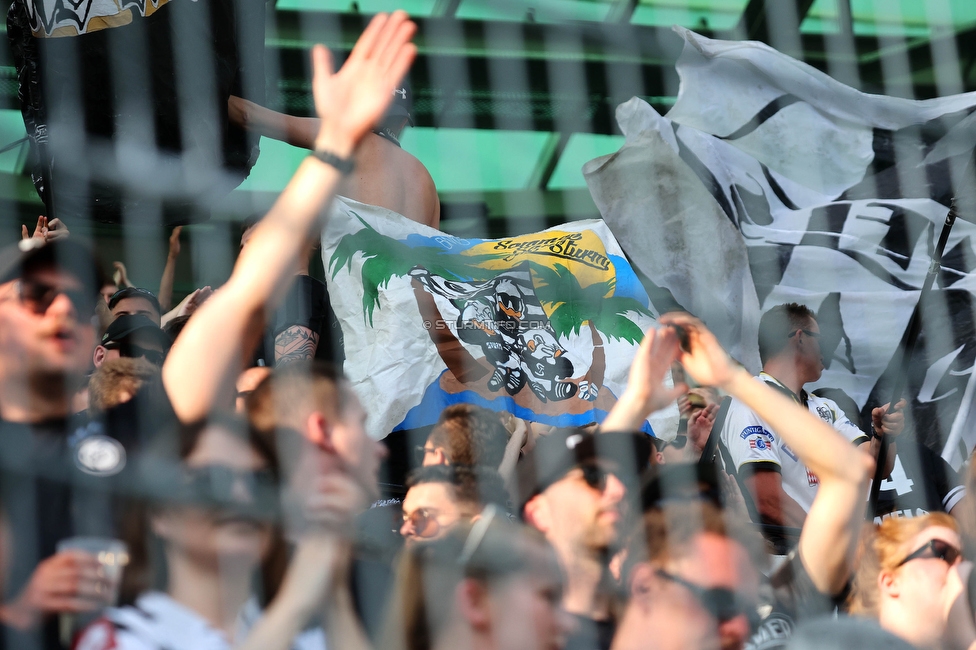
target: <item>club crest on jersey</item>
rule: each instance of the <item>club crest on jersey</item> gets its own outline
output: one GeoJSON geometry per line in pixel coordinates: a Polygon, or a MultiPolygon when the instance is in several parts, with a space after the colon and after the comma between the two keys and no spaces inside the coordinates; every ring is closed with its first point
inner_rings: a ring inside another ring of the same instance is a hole
{"type": "Polygon", "coordinates": [[[825,406],[820,405],[815,408],[820,418],[826,422],[831,423],[833,422],[833,418],[830,409],[825,406]]]}
{"type": "Polygon", "coordinates": [[[107,436],[99,435],[94,435],[85,438],[77,444],[75,455],[75,463],[81,471],[96,476],[111,476],[119,473],[124,468],[126,461],[126,455],[124,447],[116,440],[107,436]]]}
{"type": "Polygon", "coordinates": [[[749,440],[749,445],[751,449],[765,450],[770,448],[770,443],[766,441],[763,437],[758,436],[749,440]]]}

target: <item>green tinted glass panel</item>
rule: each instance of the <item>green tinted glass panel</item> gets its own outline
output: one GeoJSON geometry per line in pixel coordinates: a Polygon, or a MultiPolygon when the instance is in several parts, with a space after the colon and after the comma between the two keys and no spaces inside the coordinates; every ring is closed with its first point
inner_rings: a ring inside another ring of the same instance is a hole
{"type": "Polygon", "coordinates": [[[279,9],[310,11],[321,11],[347,13],[352,13],[354,1],[358,6],[359,13],[368,15],[380,12],[389,12],[398,9],[402,9],[411,15],[421,17],[431,15],[436,0],[278,0],[275,7],[279,9]]]}
{"type": "Polygon", "coordinates": [[[278,141],[262,138],[260,144],[260,155],[249,176],[238,188],[244,190],[263,192],[279,192],[285,187],[300,164],[309,152],[278,141]]]}
{"type": "MultiPolygon", "coordinates": [[[[418,157],[427,166],[439,191],[499,191],[525,188],[538,163],[549,134],[540,132],[508,131],[493,131],[469,129],[440,129],[419,127],[407,129],[402,138],[403,148],[418,157]]],[[[281,192],[308,152],[280,142],[263,138],[261,142],[261,154],[249,177],[240,186],[241,190],[264,192],[281,192]]]]}
{"type": "MultiPolygon", "coordinates": [[[[0,148],[7,146],[27,136],[21,112],[17,110],[0,110],[0,148]]],[[[22,156],[27,144],[25,143],[14,147],[10,150],[0,154],[0,172],[11,173],[20,173],[23,164],[22,156]]]]}
{"type": "Polygon", "coordinates": [[[631,19],[632,24],[662,26],[679,25],[690,28],[721,30],[731,29],[737,25],[748,0],[700,0],[696,1],[640,0],[631,19]]]}
{"type": "MultiPolygon", "coordinates": [[[[962,28],[976,24],[976,3],[972,0],[850,0],[854,34],[862,35],[888,35],[929,36],[934,28],[962,28]]],[[[837,0],[815,0],[800,30],[806,33],[835,33],[839,31],[837,0]]]]}
{"type": "Polygon", "coordinates": [[[470,129],[439,129],[418,127],[407,129],[402,138],[403,147],[422,161],[430,172],[439,191],[494,191],[526,188],[550,134],[542,132],[508,131],[493,131],[470,129]]]}
{"type": "Polygon", "coordinates": [[[604,21],[612,5],[609,0],[462,0],[457,10],[456,17],[465,19],[486,20],[532,21],[544,23],[555,23],[569,21],[604,21]]]}
{"type": "Polygon", "coordinates": [[[579,134],[572,135],[564,151],[548,184],[547,189],[554,190],[585,188],[586,184],[581,170],[583,165],[594,158],[616,152],[624,143],[624,138],[620,136],[588,134],[579,134]]]}

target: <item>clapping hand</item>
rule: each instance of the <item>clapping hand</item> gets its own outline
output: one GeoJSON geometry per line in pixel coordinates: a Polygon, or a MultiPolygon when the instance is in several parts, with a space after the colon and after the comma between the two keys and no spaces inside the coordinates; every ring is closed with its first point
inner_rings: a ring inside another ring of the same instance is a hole
{"type": "Polygon", "coordinates": [[[37,239],[47,242],[65,238],[70,234],[66,226],[58,219],[48,220],[47,216],[39,216],[33,234],[30,234],[26,225],[22,225],[22,240],[37,239]]]}

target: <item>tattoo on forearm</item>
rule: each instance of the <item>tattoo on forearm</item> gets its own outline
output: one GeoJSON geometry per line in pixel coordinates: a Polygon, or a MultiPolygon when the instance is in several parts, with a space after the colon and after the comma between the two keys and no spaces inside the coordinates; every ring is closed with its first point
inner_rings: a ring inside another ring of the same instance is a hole
{"type": "Polygon", "coordinates": [[[308,360],[314,358],[319,339],[319,334],[306,327],[295,325],[284,330],[275,337],[275,366],[298,360],[308,360]]]}

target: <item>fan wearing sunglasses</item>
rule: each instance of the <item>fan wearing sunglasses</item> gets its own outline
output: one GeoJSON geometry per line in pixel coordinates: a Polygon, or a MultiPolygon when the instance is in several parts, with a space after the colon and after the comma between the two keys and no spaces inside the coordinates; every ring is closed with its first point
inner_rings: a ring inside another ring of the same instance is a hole
{"type": "Polygon", "coordinates": [[[741,649],[759,620],[759,574],[755,569],[748,551],[751,545],[748,532],[710,503],[690,501],[669,504],[649,511],[631,538],[622,572],[622,581],[629,595],[629,601],[612,647],[617,650],[653,647],[667,650],[720,648],[727,650],[741,649]]]}
{"type": "Polygon", "coordinates": [[[500,511],[490,505],[476,522],[458,526],[442,539],[421,541],[406,548],[399,568],[396,588],[384,640],[378,647],[393,650],[556,650],[563,648],[571,621],[561,609],[562,575],[553,550],[538,532],[510,522],[500,511]]]}
{"type": "MultiPolygon", "coordinates": [[[[236,419],[220,416],[208,422],[179,428],[180,464],[178,470],[164,475],[161,484],[149,484],[161,500],[149,513],[128,517],[127,542],[132,560],[124,572],[121,599],[128,605],[112,609],[83,632],[75,647],[90,649],[140,650],[149,647],[220,650],[242,640],[261,615],[261,605],[270,602],[280,589],[286,560],[284,542],[272,519],[276,502],[277,455],[267,439],[236,419]]],[[[296,650],[317,650],[325,647],[322,629],[314,629],[296,638],[290,647],[296,650]]],[[[143,476],[152,477],[169,465],[169,456],[143,458],[143,476]]]]}
{"type": "Polygon", "coordinates": [[[643,433],[591,433],[581,429],[559,429],[540,439],[533,450],[519,462],[519,487],[522,492],[522,514],[526,523],[542,532],[555,549],[567,578],[562,607],[576,618],[577,628],[569,638],[567,648],[609,648],[615,625],[612,608],[613,593],[608,589],[609,559],[618,547],[630,513],[627,495],[636,495],[635,480],[647,466],[651,450],[650,437],[643,433]]]}
{"type": "Polygon", "coordinates": [[[464,466],[439,466],[420,467],[407,478],[408,489],[403,502],[403,523],[399,532],[409,541],[441,538],[459,523],[468,522],[481,513],[486,505],[493,504],[504,510],[508,495],[498,472],[489,468],[475,468],[464,466]]]}
{"type": "Polygon", "coordinates": [[[143,358],[158,367],[162,366],[170,344],[169,337],[154,323],[147,317],[140,315],[124,315],[116,318],[109,326],[102,337],[100,344],[94,349],[93,362],[96,368],[100,367],[106,360],[123,357],[128,358],[143,358]]]}
{"type": "Polygon", "coordinates": [[[914,518],[888,518],[863,538],[860,564],[854,583],[850,604],[851,613],[876,618],[882,627],[919,648],[936,648],[947,650],[970,647],[976,643],[976,626],[967,596],[966,581],[971,565],[962,561],[962,543],[955,520],[945,513],[932,513],[914,518]]]}

